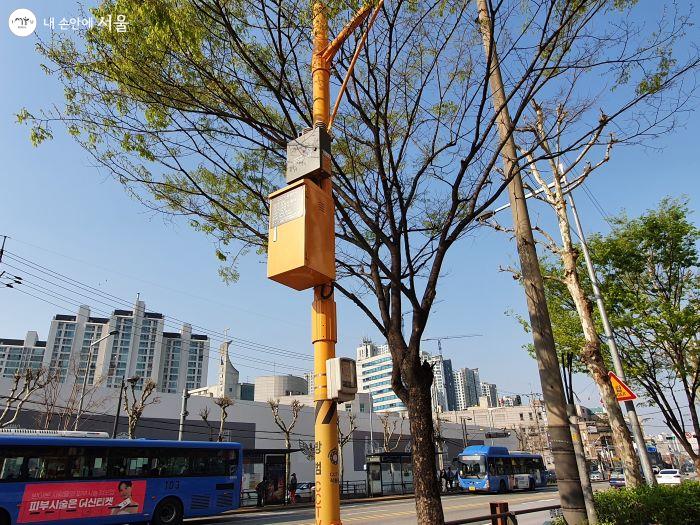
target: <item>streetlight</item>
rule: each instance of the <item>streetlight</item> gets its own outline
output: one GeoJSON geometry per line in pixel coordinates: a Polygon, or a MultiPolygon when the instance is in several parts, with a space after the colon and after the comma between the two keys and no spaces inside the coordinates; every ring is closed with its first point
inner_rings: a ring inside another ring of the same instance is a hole
{"type": "Polygon", "coordinates": [[[112,439],[116,438],[118,428],[119,420],[119,416],[121,408],[122,400],[124,391],[126,388],[125,382],[129,383],[134,387],[138,381],[140,381],[141,377],[137,375],[126,379],[122,376],[121,382],[118,400],[118,402],[114,419],[112,435],[112,439]]]}
{"type": "Polygon", "coordinates": [[[460,420],[462,428],[464,445],[465,449],[468,445],[468,432],[466,422],[467,420],[471,421],[472,419],[473,418],[466,416],[462,416],[464,417],[460,417],[460,420]]]}
{"type": "Polygon", "coordinates": [[[87,385],[87,381],[92,359],[92,349],[101,342],[113,336],[118,334],[118,330],[112,330],[105,336],[89,344],[86,367],[84,373],[82,388],[74,426],[74,430],[77,430],[83,409],[83,404],[87,385]]]}

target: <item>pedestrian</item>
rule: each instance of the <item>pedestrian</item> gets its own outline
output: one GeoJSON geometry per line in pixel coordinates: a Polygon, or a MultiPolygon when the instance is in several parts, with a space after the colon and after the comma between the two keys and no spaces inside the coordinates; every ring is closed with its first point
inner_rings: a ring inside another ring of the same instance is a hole
{"type": "Polygon", "coordinates": [[[266,477],[263,477],[262,481],[258,483],[255,489],[257,496],[257,507],[264,507],[267,493],[268,482],[266,477]]]}
{"type": "Polygon", "coordinates": [[[291,477],[289,481],[289,489],[290,501],[291,505],[296,504],[296,498],[297,482],[297,478],[295,473],[292,473],[291,477]]]}
{"type": "Polygon", "coordinates": [[[451,466],[450,466],[447,471],[446,476],[449,491],[450,489],[451,491],[454,487],[454,473],[451,468],[451,466]]]}
{"type": "Polygon", "coordinates": [[[442,489],[442,492],[446,492],[447,488],[447,479],[446,472],[443,468],[440,471],[440,481],[442,489]]]}

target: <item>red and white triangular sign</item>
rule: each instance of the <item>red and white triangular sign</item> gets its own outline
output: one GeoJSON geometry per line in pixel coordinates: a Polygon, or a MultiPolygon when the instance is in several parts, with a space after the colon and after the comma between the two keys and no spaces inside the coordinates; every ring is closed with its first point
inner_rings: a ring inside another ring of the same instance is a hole
{"type": "Polygon", "coordinates": [[[628,385],[626,385],[614,372],[610,371],[608,373],[615,394],[618,401],[623,401],[634,400],[638,398],[633,392],[628,385]]]}

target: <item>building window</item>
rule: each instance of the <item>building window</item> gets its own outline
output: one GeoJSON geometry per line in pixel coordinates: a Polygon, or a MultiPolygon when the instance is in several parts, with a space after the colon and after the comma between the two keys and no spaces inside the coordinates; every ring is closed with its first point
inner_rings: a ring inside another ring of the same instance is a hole
{"type": "Polygon", "coordinates": [[[524,415],[525,414],[521,413],[519,415],[520,420],[523,421],[524,419],[524,415]]]}

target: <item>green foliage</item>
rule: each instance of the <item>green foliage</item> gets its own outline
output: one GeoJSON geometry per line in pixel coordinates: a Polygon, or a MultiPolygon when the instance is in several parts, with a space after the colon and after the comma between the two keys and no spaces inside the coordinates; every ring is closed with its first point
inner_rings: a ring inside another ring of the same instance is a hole
{"type": "Polygon", "coordinates": [[[655,376],[660,382],[660,369],[671,373],[671,379],[688,379],[697,389],[700,348],[694,342],[700,330],[700,260],[698,250],[700,231],[690,220],[687,201],[664,199],[656,210],[652,210],[635,219],[623,216],[613,219],[613,230],[608,236],[594,236],[589,244],[601,279],[601,287],[608,303],[613,324],[616,328],[624,355],[628,374],[642,382],[655,376]],[[652,363],[659,368],[652,370],[652,363]]]}
{"type": "Polygon", "coordinates": [[[686,481],[680,485],[661,485],[654,487],[642,485],[633,489],[613,489],[594,493],[595,507],[597,511],[599,520],[603,523],[614,525],[694,525],[700,522],[700,482],[686,481]]]}
{"type": "MultiPolygon", "coordinates": [[[[573,365],[573,372],[586,373],[586,366],[580,361],[579,356],[585,344],[585,340],[579,317],[572,299],[565,285],[561,280],[563,276],[560,259],[543,258],[540,262],[541,270],[545,280],[545,291],[559,362],[566,362],[566,356],[570,355],[574,356],[573,365]]],[[[514,315],[527,334],[531,332],[531,328],[528,320],[516,314],[510,314],[514,315]]],[[[584,286],[589,284],[584,267],[579,273],[584,286]]],[[[530,343],[524,347],[534,359],[534,346],[530,343]]]]}

